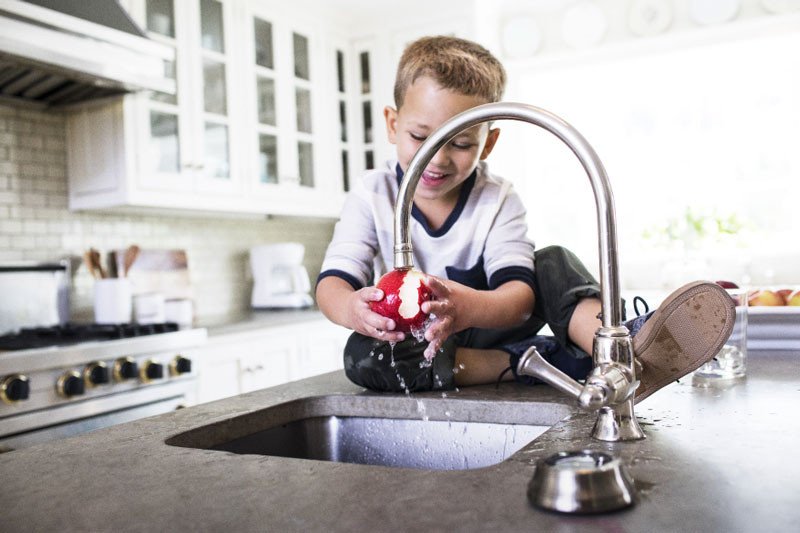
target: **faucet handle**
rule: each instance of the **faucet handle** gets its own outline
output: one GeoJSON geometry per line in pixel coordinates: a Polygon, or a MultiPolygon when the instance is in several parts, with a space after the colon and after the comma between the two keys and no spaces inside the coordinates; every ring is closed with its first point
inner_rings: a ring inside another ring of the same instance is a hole
{"type": "Polygon", "coordinates": [[[586,382],[577,399],[579,405],[582,409],[590,411],[596,410],[608,404],[606,398],[608,393],[607,387],[592,383],[586,382]]]}
{"type": "Polygon", "coordinates": [[[531,346],[521,356],[517,366],[517,374],[531,376],[541,379],[557,389],[577,399],[581,395],[583,388],[580,384],[564,373],[553,366],[542,357],[535,346],[531,346]]]}
{"type": "Polygon", "coordinates": [[[633,380],[629,369],[624,366],[614,362],[601,364],[595,367],[587,378],[584,388],[578,399],[579,404],[586,409],[597,409],[604,406],[622,403],[633,396],[639,384],[639,380],[633,380]]]}
{"type": "Polygon", "coordinates": [[[603,363],[594,368],[583,386],[567,375],[553,366],[543,358],[536,348],[532,346],[523,353],[517,366],[517,374],[536,377],[545,381],[555,388],[575,398],[582,409],[593,411],[609,405],[619,404],[632,397],[640,382],[632,380],[631,372],[624,366],[617,363],[603,363]]]}

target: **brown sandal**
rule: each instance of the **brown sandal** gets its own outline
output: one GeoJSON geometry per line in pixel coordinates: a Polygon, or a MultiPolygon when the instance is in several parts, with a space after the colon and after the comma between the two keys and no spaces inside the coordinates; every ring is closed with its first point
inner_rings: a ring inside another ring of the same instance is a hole
{"type": "Polygon", "coordinates": [[[638,403],[663,387],[695,370],[716,356],[732,332],[735,320],[735,304],[724,289],[712,282],[698,281],[686,285],[673,292],[644,324],[633,339],[634,356],[641,365],[636,377],[641,380],[635,398],[638,403]]]}

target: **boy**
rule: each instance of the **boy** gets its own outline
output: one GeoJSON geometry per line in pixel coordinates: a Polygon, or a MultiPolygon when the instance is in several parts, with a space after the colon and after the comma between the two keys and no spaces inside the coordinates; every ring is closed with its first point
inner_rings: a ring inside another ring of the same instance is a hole
{"type": "MultiPolygon", "coordinates": [[[[380,275],[393,267],[393,213],[400,181],[417,149],[429,134],[454,115],[481,104],[500,101],[505,83],[505,72],[498,60],[478,44],[451,37],[425,37],[409,45],[400,59],[395,86],[395,108],[386,107],[384,112],[389,140],[397,146],[397,160],[368,173],[348,197],[325,258],[317,285],[317,303],[328,319],[355,331],[345,347],[345,372],[353,382],[371,389],[388,391],[452,389],[456,386],[488,383],[500,378],[510,366],[513,376],[523,350],[534,343],[545,358],[575,379],[584,379],[592,367],[591,352],[600,310],[599,285],[575,256],[561,248],[553,247],[535,252],[528,237],[524,206],[508,182],[489,173],[485,161],[498,139],[499,130],[485,123],[461,132],[430,160],[416,188],[410,229],[416,268],[426,273],[436,300],[424,303],[422,311],[435,314],[422,343],[394,331],[394,322],[371,311],[368,303],[382,299],[383,293],[372,285],[380,275]],[[555,338],[534,336],[545,323],[554,331],[555,338]]],[[[707,282],[673,294],[668,312],[657,315],[641,343],[644,387],[638,390],[641,398],[694,369],[715,355],[732,328],[732,305],[723,290],[707,282]],[[650,346],[693,320],[703,327],[690,329],[696,342],[673,342],[679,353],[671,353],[667,376],[650,346]],[[692,320],[673,310],[688,302],[699,305],[692,320]]]]}

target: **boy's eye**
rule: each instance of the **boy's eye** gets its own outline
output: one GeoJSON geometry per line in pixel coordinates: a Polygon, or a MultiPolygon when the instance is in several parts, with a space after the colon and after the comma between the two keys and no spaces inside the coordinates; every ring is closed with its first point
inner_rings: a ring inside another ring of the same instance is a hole
{"type": "Polygon", "coordinates": [[[409,133],[410,136],[413,140],[421,142],[425,140],[426,138],[426,136],[420,135],[413,133],[409,133]]]}
{"type": "Polygon", "coordinates": [[[470,149],[473,145],[472,143],[466,142],[454,142],[450,144],[455,148],[461,150],[466,150],[470,149]]]}

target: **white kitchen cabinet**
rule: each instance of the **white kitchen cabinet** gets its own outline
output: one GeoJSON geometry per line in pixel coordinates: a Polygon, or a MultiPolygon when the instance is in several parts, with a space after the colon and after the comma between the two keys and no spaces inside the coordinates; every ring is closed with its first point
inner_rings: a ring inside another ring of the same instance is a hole
{"type": "Polygon", "coordinates": [[[338,216],[346,188],[339,147],[340,133],[338,64],[340,52],[344,53],[330,27],[330,21],[293,10],[282,3],[263,1],[246,3],[243,36],[247,42],[243,59],[242,92],[247,110],[245,117],[248,136],[245,140],[247,174],[253,178],[247,181],[249,193],[257,203],[277,204],[275,208],[304,205],[304,214],[338,216]]]}
{"type": "Polygon", "coordinates": [[[249,392],[332,371],[342,368],[342,352],[350,331],[321,318],[281,326],[267,327],[241,332],[212,335],[198,358],[198,402],[202,403],[249,392]]]}
{"type": "Polygon", "coordinates": [[[154,40],[176,48],[176,61],[164,66],[176,80],[177,95],[141,93],[72,108],[67,117],[69,191],[71,209],[178,209],[245,214],[269,214],[338,216],[344,198],[345,186],[337,132],[339,125],[337,102],[337,39],[324,20],[265,1],[226,0],[127,0],[124,5],[154,40]]]}

